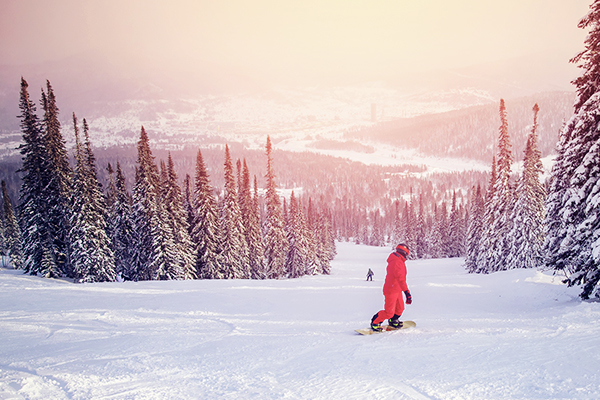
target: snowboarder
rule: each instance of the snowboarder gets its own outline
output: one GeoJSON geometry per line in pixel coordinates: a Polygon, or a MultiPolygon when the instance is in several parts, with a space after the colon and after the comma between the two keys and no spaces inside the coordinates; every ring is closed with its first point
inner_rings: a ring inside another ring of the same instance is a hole
{"type": "Polygon", "coordinates": [[[386,319],[391,327],[396,328],[401,326],[399,319],[404,310],[404,303],[402,293],[406,295],[406,304],[412,304],[412,298],[406,282],[406,276],[407,272],[405,262],[409,254],[409,250],[406,244],[401,243],[397,245],[395,252],[391,253],[387,260],[387,268],[385,282],[383,288],[383,292],[385,299],[384,309],[375,314],[371,321],[371,329],[375,331],[382,331],[381,323],[386,319]]]}
{"type": "Polygon", "coordinates": [[[372,281],[373,280],[372,278],[374,274],[372,270],[369,268],[367,275],[367,279],[365,280],[370,281],[368,280],[372,281]]]}

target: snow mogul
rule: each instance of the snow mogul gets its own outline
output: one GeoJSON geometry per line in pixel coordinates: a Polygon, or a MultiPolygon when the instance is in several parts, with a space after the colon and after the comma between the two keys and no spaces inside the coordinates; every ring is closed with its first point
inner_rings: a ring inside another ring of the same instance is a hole
{"type": "Polygon", "coordinates": [[[390,327],[395,328],[399,328],[403,325],[399,319],[405,309],[402,293],[406,296],[406,304],[412,304],[412,298],[406,282],[406,278],[407,272],[405,263],[409,254],[409,247],[402,243],[397,245],[395,251],[389,255],[387,262],[387,266],[385,282],[383,288],[383,292],[385,299],[384,309],[375,314],[371,321],[371,329],[378,332],[383,330],[381,323],[388,318],[390,327]]]}

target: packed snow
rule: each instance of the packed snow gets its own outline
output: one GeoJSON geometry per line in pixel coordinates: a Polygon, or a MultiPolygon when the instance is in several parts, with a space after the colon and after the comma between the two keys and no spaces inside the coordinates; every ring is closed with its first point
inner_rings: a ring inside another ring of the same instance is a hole
{"type": "Polygon", "coordinates": [[[402,318],[416,321],[417,328],[368,336],[357,335],[353,329],[367,327],[372,315],[383,307],[382,286],[389,249],[340,243],[330,276],[313,276],[290,280],[214,280],[123,282],[82,284],[23,275],[21,271],[0,270],[0,398],[21,399],[198,399],[202,398],[311,399],[595,399],[600,391],[600,303],[579,301],[577,288],[568,288],[549,273],[532,270],[515,270],[487,275],[466,274],[462,259],[408,260],[408,283],[414,299],[402,318]],[[365,280],[368,267],[376,273],[372,283],[365,280]]]}

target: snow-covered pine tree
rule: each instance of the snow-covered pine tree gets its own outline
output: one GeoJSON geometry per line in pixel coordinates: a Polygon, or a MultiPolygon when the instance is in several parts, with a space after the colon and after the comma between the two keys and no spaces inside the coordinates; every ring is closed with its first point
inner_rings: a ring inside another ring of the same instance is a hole
{"type": "MultiPolygon", "coordinates": [[[[585,202],[585,218],[574,228],[573,239],[580,250],[572,261],[573,272],[569,277],[567,282],[569,286],[578,285],[583,286],[580,296],[584,299],[591,297],[600,298],[600,179],[600,140],[597,140],[592,146],[571,180],[572,187],[580,188],[576,196],[585,202]]],[[[593,95],[590,100],[597,96],[593,95]]],[[[570,204],[566,203],[568,208],[570,204]]]]}
{"type": "Polygon", "coordinates": [[[451,209],[449,218],[448,235],[451,245],[449,248],[449,257],[460,257],[464,255],[465,249],[465,236],[463,218],[460,207],[457,204],[456,191],[453,191],[453,195],[451,209]]]}
{"type": "Polygon", "coordinates": [[[188,233],[191,239],[192,236],[192,232],[194,220],[193,198],[192,194],[191,183],[191,178],[189,174],[186,174],[184,181],[183,194],[183,207],[185,212],[188,225],[188,233]]]}
{"type": "Polygon", "coordinates": [[[441,247],[441,252],[440,257],[445,258],[449,257],[452,250],[453,245],[450,237],[449,226],[449,218],[448,214],[446,201],[444,199],[440,206],[440,211],[438,223],[437,228],[437,234],[439,235],[441,247]]]}
{"type": "Polygon", "coordinates": [[[491,229],[494,221],[494,210],[492,206],[492,203],[495,197],[495,187],[497,179],[497,170],[496,157],[493,156],[490,178],[484,201],[483,228],[481,236],[479,240],[479,247],[477,251],[477,259],[475,263],[476,268],[477,269],[471,272],[482,273],[487,273],[491,272],[489,264],[491,257],[491,246],[490,242],[492,233],[491,229]]]}
{"type": "Polygon", "coordinates": [[[224,278],[219,255],[221,250],[222,236],[218,213],[217,204],[202,155],[200,148],[197,154],[195,176],[194,199],[193,198],[194,219],[192,231],[192,240],[196,246],[196,275],[201,279],[220,279],[224,278]]]}
{"type": "Polygon", "coordinates": [[[266,143],[267,166],[267,170],[265,178],[267,179],[266,198],[266,216],[263,227],[265,248],[266,273],[268,278],[280,278],[285,276],[285,262],[288,244],[285,236],[284,227],[284,221],[282,215],[282,209],[280,199],[276,190],[275,177],[273,166],[272,145],[269,135],[266,143]]]}
{"type": "MultiPolygon", "coordinates": [[[[157,186],[157,194],[155,198],[157,202],[156,207],[157,213],[153,215],[151,219],[153,247],[154,253],[150,259],[149,270],[156,272],[152,279],[163,280],[186,279],[186,273],[184,269],[185,263],[179,253],[179,249],[175,241],[175,233],[170,222],[171,214],[169,210],[163,193],[161,189],[162,185],[157,186]]],[[[165,169],[165,184],[169,178],[166,175],[166,166],[165,169]]],[[[160,175],[158,175],[158,182],[162,182],[160,175]]],[[[188,272],[187,278],[190,277],[188,272]]]]}
{"type": "Polygon", "coordinates": [[[562,171],[566,176],[570,178],[563,196],[563,207],[560,213],[564,230],[558,234],[564,236],[557,251],[557,257],[562,255],[563,265],[557,264],[555,268],[566,273],[568,277],[567,283],[571,286],[576,285],[583,285],[581,297],[587,299],[592,295],[600,298],[600,291],[598,285],[600,278],[598,246],[598,196],[600,172],[600,108],[600,92],[592,95],[565,127],[571,140],[566,144],[566,150],[564,155],[565,167],[562,171]]]}
{"type": "Polygon", "coordinates": [[[415,199],[414,199],[412,187],[410,189],[410,200],[408,206],[408,218],[406,222],[408,227],[406,240],[404,241],[409,247],[410,251],[409,258],[412,259],[416,259],[420,257],[420,251],[417,246],[417,235],[416,231],[417,227],[417,213],[415,209],[415,199]]]}
{"type": "Polygon", "coordinates": [[[466,205],[461,204],[460,207],[459,212],[461,220],[460,219],[461,228],[462,232],[463,242],[461,257],[464,257],[466,254],[466,244],[467,230],[470,219],[470,214],[468,209],[466,205]]]}
{"type": "Polygon", "coordinates": [[[532,129],[527,141],[524,157],[522,174],[518,182],[516,190],[516,200],[512,216],[513,226],[509,239],[508,252],[506,259],[507,269],[524,268],[538,268],[542,266],[544,259],[542,250],[544,242],[544,231],[543,224],[545,216],[545,207],[546,189],[540,181],[540,177],[543,172],[543,166],[541,160],[541,153],[537,148],[538,134],[537,136],[539,106],[535,104],[533,108],[534,118],[532,129]]]}
{"type": "Polygon", "coordinates": [[[85,144],[81,144],[75,113],[73,113],[73,120],[75,136],[75,169],[73,179],[71,214],[69,237],[71,245],[70,259],[73,270],[73,276],[80,282],[102,282],[115,280],[115,272],[114,255],[110,245],[110,241],[106,233],[106,223],[104,218],[106,211],[104,200],[100,185],[97,179],[95,160],[89,139],[88,126],[84,118],[83,122],[85,138],[85,144]]]}
{"type": "Polygon", "coordinates": [[[19,149],[22,156],[22,165],[19,171],[22,175],[22,184],[20,188],[18,211],[19,226],[22,228],[23,259],[22,269],[33,275],[38,274],[49,278],[60,277],[62,273],[53,256],[51,231],[48,225],[49,217],[49,206],[43,195],[46,179],[45,173],[48,163],[48,157],[42,133],[41,124],[37,115],[35,105],[30,99],[28,91],[28,83],[21,77],[21,84],[19,108],[21,112],[20,116],[20,125],[24,144],[20,145],[19,149]]]}
{"type": "MultiPolygon", "coordinates": [[[[264,253],[265,253],[261,227],[261,220],[259,204],[259,200],[257,180],[256,176],[254,176],[254,193],[252,199],[251,207],[248,211],[249,215],[246,236],[248,244],[250,273],[252,279],[265,279],[265,264],[264,253]]],[[[246,166],[243,174],[249,173],[246,166]]]]}
{"type": "Polygon", "coordinates": [[[248,251],[248,266],[251,279],[264,279],[264,247],[262,241],[262,234],[260,226],[260,216],[258,206],[258,194],[256,184],[256,176],[254,181],[255,187],[255,198],[253,198],[250,183],[250,173],[245,159],[244,158],[239,184],[238,195],[243,227],[243,235],[247,245],[248,251]]]}
{"type": "Polygon", "coordinates": [[[514,198],[514,189],[511,183],[511,168],[513,160],[509,135],[506,109],[504,100],[501,98],[499,115],[500,113],[501,124],[499,130],[499,137],[497,167],[497,178],[495,182],[494,195],[490,204],[490,211],[493,212],[493,221],[488,233],[489,247],[490,245],[489,257],[487,261],[487,272],[493,272],[507,269],[505,258],[507,252],[509,236],[512,230],[512,222],[511,218],[512,214],[514,198]]]}
{"type": "Polygon", "coordinates": [[[429,254],[431,258],[444,258],[443,252],[442,233],[443,230],[441,218],[441,205],[439,208],[437,204],[434,204],[434,210],[430,228],[428,232],[427,242],[429,243],[429,254]]]}
{"type": "Polygon", "coordinates": [[[331,267],[330,263],[334,258],[336,254],[335,239],[333,228],[331,212],[324,203],[322,199],[318,207],[318,208],[314,234],[315,240],[316,254],[315,254],[317,266],[316,267],[316,273],[321,273],[326,275],[330,274],[331,267]]]}
{"type": "Polygon", "coordinates": [[[562,212],[566,198],[565,196],[574,167],[568,164],[565,155],[571,138],[572,128],[568,130],[565,124],[561,130],[557,147],[557,155],[553,164],[548,181],[548,193],[545,204],[546,210],[546,217],[544,222],[545,232],[545,237],[543,251],[545,255],[545,263],[548,268],[557,272],[562,271],[567,272],[569,268],[564,255],[564,251],[570,251],[570,249],[565,249],[561,250],[561,244],[567,233],[566,226],[562,217],[562,212]]]}
{"type": "Polygon", "coordinates": [[[242,218],[238,202],[236,190],[236,181],[234,175],[233,167],[228,146],[226,144],[225,149],[224,176],[225,178],[225,187],[221,210],[221,216],[220,220],[222,229],[223,237],[221,255],[221,260],[225,278],[234,279],[246,279],[250,278],[250,274],[247,242],[246,241],[243,230],[242,218]]]}
{"type": "Polygon", "coordinates": [[[596,0],[592,4],[588,13],[579,24],[579,28],[590,29],[585,42],[585,50],[571,60],[584,70],[583,75],[573,81],[577,88],[578,98],[575,104],[575,114],[561,131],[558,148],[558,155],[552,171],[547,204],[547,232],[545,248],[548,252],[547,264],[557,272],[566,273],[568,285],[583,285],[581,296],[584,300],[591,296],[600,297],[600,289],[598,283],[600,278],[597,230],[597,185],[599,163],[598,150],[600,111],[599,83],[600,77],[600,57],[598,53],[600,46],[600,1],[596,0]]]}
{"type": "Polygon", "coordinates": [[[425,215],[422,192],[419,196],[419,208],[417,216],[416,214],[416,219],[414,232],[415,238],[415,247],[416,253],[418,258],[424,258],[428,253],[428,248],[425,235],[426,232],[425,215]]]}
{"type": "Polygon", "coordinates": [[[391,237],[391,244],[395,247],[399,243],[403,241],[403,224],[402,220],[400,201],[395,199],[393,207],[394,211],[394,219],[392,232],[391,237]]]}
{"type": "Polygon", "coordinates": [[[3,211],[4,210],[0,209],[0,254],[4,256],[5,255],[7,254],[7,246],[4,233],[5,233],[4,221],[3,216],[3,211]]]}
{"type": "Polygon", "coordinates": [[[138,240],[135,249],[134,259],[136,264],[136,272],[134,280],[153,280],[180,279],[183,275],[173,246],[173,235],[166,222],[166,210],[160,199],[160,191],[158,187],[160,180],[159,173],[150,149],[148,136],[143,126],[137,146],[138,152],[136,180],[133,192],[133,221],[138,240]]]}
{"type": "Polygon", "coordinates": [[[471,273],[477,271],[477,264],[480,240],[484,230],[483,222],[484,216],[484,202],[479,183],[471,198],[470,209],[470,215],[467,233],[466,246],[465,268],[471,273]]]}
{"type": "Polygon", "coordinates": [[[115,172],[110,162],[108,164],[106,169],[108,174],[109,180],[108,185],[106,191],[105,199],[107,210],[111,209],[115,201],[116,197],[116,189],[114,180],[114,176],[115,172]]]}
{"type": "Polygon", "coordinates": [[[22,244],[21,231],[17,221],[12,203],[7,190],[5,181],[3,180],[1,184],[2,188],[3,207],[2,212],[2,217],[4,232],[5,250],[10,257],[13,268],[18,269],[22,268],[23,256],[23,248],[22,244]]]}
{"type": "Polygon", "coordinates": [[[137,242],[137,235],[134,229],[132,218],[132,201],[131,196],[127,190],[125,178],[119,162],[117,161],[116,169],[115,188],[115,199],[113,204],[109,211],[109,229],[112,246],[115,257],[115,271],[117,275],[126,280],[131,280],[135,278],[134,257],[134,248],[137,242]]]}
{"type": "Polygon", "coordinates": [[[184,206],[181,190],[178,183],[178,178],[170,152],[169,151],[166,169],[166,180],[165,184],[162,188],[163,194],[163,203],[166,208],[166,222],[169,228],[173,233],[173,240],[176,254],[183,279],[196,279],[195,266],[196,255],[194,245],[189,235],[188,216],[184,206]]]}
{"type": "Polygon", "coordinates": [[[46,168],[43,172],[45,185],[43,189],[42,196],[48,207],[48,225],[49,233],[52,238],[52,257],[62,274],[73,278],[73,269],[69,261],[69,247],[68,238],[70,228],[69,224],[71,212],[70,208],[72,171],[70,167],[65,142],[61,132],[61,125],[58,118],[59,111],[53,89],[49,81],[46,81],[47,92],[42,91],[42,105],[44,112],[42,133],[47,156],[47,163],[46,168]]]}
{"type": "Polygon", "coordinates": [[[400,230],[401,234],[398,238],[397,243],[392,243],[393,249],[398,243],[402,242],[407,244],[411,250],[408,258],[413,258],[412,249],[414,249],[413,232],[413,227],[411,224],[411,208],[409,202],[405,202],[402,209],[401,226],[400,230]]]}
{"type": "Polygon", "coordinates": [[[168,217],[168,213],[164,204],[159,201],[158,208],[158,214],[154,215],[152,226],[154,230],[151,235],[154,241],[154,247],[155,255],[150,260],[151,262],[149,267],[150,271],[157,271],[153,279],[162,280],[166,280],[185,279],[185,272],[182,268],[179,255],[177,253],[177,249],[174,242],[174,235],[167,221],[168,217]]]}
{"type": "Polygon", "coordinates": [[[285,262],[286,276],[290,278],[297,278],[306,274],[307,248],[307,244],[303,234],[303,230],[301,226],[300,215],[300,207],[292,190],[289,202],[289,210],[285,228],[288,242],[288,249],[285,262]]]}
{"type": "Polygon", "coordinates": [[[285,197],[283,197],[283,202],[282,206],[283,214],[282,216],[284,224],[284,228],[285,230],[285,225],[288,219],[288,211],[287,202],[285,197]]]}
{"type": "Polygon", "coordinates": [[[584,70],[581,76],[577,78],[572,82],[576,87],[578,98],[575,103],[575,115],[579,112],[580,108],[596,93],[600,90],[600,0],[594,0],[590,6],[588,14],[579,22],[578,28],[588,30],[588,34],[584,42],[586,48],[569,61],[578,65],[578,67],[584,70]]]}
{"type": "Polygon", "coordinates": [[[313,275],[321,273],[317,259],[316,244],[316,240],[314,229],[314,212],[311,198],[308,199],[308,206],[304,209],[301,199],[298,199],[299,209],[300,214],[299,217],[300,222],[303,232],[303,237],[305,238],[307,245],[307,255],[305,267],[307,275],[313,275]],[[313,212],[313,216],[309,215],[313,212]]]}
{"type": "Polygon", "coordinates": [[[160,198],[160,202],[164,202],[167,190],[168,179],[166,163],[161,158],[159,165],[160,165],[159,172],[159,182],[158,186],[160,198]]]}
{"type": "MultiPolygon", "coordinates": [[[[242,163],[238,158],[237,168],[242,170],[238,172],[238,195],[237,195],[242,222],[243,230],[243,234],[246,240],[248,247],[250,246],[249,232],[251,228],[250,223],[253,206],[252,195],[250,184],[250,175],[245,158],[243,161],[243,168],[242,163]]],[[[249,253],[249,258],[253,256],[249,253]]]]}
{"type": "Polygon", "coordinates": [[[0,254],[4,256],[5,255],[7,255],[7,246],[4,234],[5,232],[4,221],[3,214],[3,210],[4,209],[0,208],[0,254]]]}
{"type": "MultiPolygon", "coordinates": [[[[112,242],[113,235],[112,231],[113,225],[111,222],[111,216],[110,214],[116,200],[117,192],[116,194],[115,177],[115,171],[111,163],[109,162],[106,169],[109,178],[109,182],[105,191],[106,213],[105,220],[107,224],[106,232],[111,242],[111,246],[114,254],[114,248],[112,242]]],[[[115,272],[118,274],[116,267],[116,258],[115,261],[115,272]]]]}
{"type": "Polygon", "coordinates": [[[152,228],[151,224],[152,216],[158,212],[156,204],[157,182],[157,177],[153,180],[153,160],[147,158],[151,157],[147,144],[142,145],[142,141],[147,141],[147,134],[142,127],[142,134],[137,146],[138,148],[138,157],[136,169],[135,180],[132,195],[132,217],[133,229],[137,234],[135,238],[136,242],[133,247],[134,252],[132,255],[133,266],[134,272],[131,278],[135,281],[146,280],[152,280],[155,275],[155,271],[150,271],[149,267],[151,255],[153,253],[152,228]]]}
{"type": "Polygon", "coordinates": [[[372,225],[371,236],[369,241],[369,245],[374,246],[383,246],[385,243],[382,224],[382,218],[379,209],[374,209],[370,214],[371,218],[370,218],[372,225]]]}

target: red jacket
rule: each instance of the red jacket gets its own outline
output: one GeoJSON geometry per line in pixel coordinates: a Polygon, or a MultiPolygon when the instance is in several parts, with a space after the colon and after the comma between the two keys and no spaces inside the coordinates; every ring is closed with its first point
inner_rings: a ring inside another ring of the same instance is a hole
{"type": "Polygon", "coordinates": [[[406,259],[400,254],[396,252],[390,254],[387,260],[388,264],[387,268],[387,272],[383,289],[383,294],[386,295],[394,293],[399,293],[408,290],[406,279],[407,272],[405,264],[406,259]]]}

